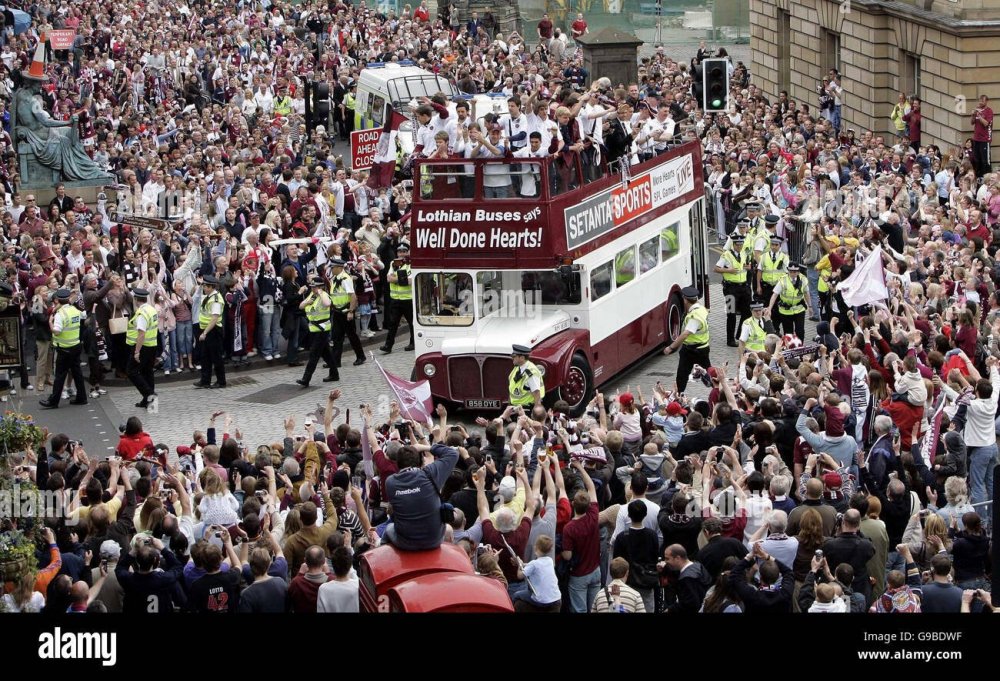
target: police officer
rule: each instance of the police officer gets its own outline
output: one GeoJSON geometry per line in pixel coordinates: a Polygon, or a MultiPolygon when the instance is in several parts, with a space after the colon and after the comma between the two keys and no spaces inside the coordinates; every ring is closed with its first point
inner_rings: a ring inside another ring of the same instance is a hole
{"type": "Polygon", "coordinates": [[[67,373],[71,372],[78,396],[69,404],[85,405],[87,401],[83,373],[80,366],[80,359],[82,348],[80,337],[82,312],[74,305],[70,304],[72,292],[68,289],[59,289],[55,295],[57,306],[50,318],[50,326],[52,333],[52,345],[56,350],[55,375],[52,395],[46,400],[40,400],[40,405],[45,408],[58,408],[67,373]]]}
{"type": "Polygon", "coordinates": [[[321,357],[326,361],[329,367],[329,375],[322,380],[326,382],[339,381],[339,373],[331,351],[329,340],[329,334],[331,326],[331,299],[324,289],[325,285],[321,277],[312,274],[308,281],[310,292],[300,304],[300,308],[305,312],[308,324],[310,348],[309,358],[302,378],[295,381],[304,388],[308,386],[321,357]]]}
{"type": "Polygon", "coordinates": [[[743,241],[742,249],[747,255],[747,262],[753,262],[753,250],[755,237],[749,233],[749,220],[744,218],[736,222],[736,229],[728,236],[724,249],[733,249],[733,239],[735,235],[739,234],[743,241]]]}
{"type": "Polygon", "coordinates": [[[509,397],[511,405],[529,408],[540,405],[545,394],[544,380],[541,372],[536,365],[529,361],[530,348],[522,345],[512,345],[512,359],[514,367],[509,375],[509,397]]]}
{"type": "Polygon", "coordinates": [[[751,291],[747,279],[750,266],[749,257],[744,248],[744,238],[739,232],[734,232],[729,242],[731,246],[725,250],[715,267],[715,272],[723,274],[723,290],[726,301],[727,323],[727,345],[734,348],[738,345],[735,339],[738,318],[741,326],[750,314],[751,291]]]}
{"type": "Polygon", "coordinates": [[[365,354],[356,330],[355,315],[357,300],[352,277],[345,271],[345,261],[339,258],[333,258],[330,262],[331,266],[330,287],[329,296],[330,300],[332,329],[330,342],[331,352],[334,362],[331,366],[336,369],[340,368],[345,334],[349,341],[356,355],[355,366],[365,363],[365,354]]]}
{"type": "Polygon", "coordinates": [[[390,296],[390,306],[388,311],[387,334],[385,344],[378,349],[385,354],[391,353],[396,334],[401,318],[405,318],[409,325],[409,343],[404,349],[409,352],[415,349],[414,338],[411,269],[409,258],[409,245],[405,242],[401,242],[397,249],[397,258],[390,267],[388,277],[390,296]]]}
{"type": "Polygon", "coordinates": [[[681,334],[662,352],[668,356],[680,347],[679,363],[676,378],[677,392],[684,392],[692,369],[696,363],[707,369],[711,364],[710,355],[710,339],[708,319],[708,310],[699,302],[700,294],[696,287],[690,286],[682,289],[686,311],[681,334]]]}
{"type": "Polygon", "coordinates": [[[775,323],[775,328],[780,322],[784,335],[793,333],[800,339],[804,339],[805,329],[805,317],[811,306],[807,278],[801,273],[802,267],[798,262],[788,264],[788,272],[775,287],[768,308],[768,315],[778,301],[778,319],[775,323]]]}
{"type": "Polygon", "coordinates": [[[757,300],[766,304],[770,301],[774,288],[787,272],[788,256],[780,250],[783,242],[780,236],[770,236],[770,249],[761,256],[756,276],[756,288],[757,300]]]}
{"type": "Polygon", "coordinates": [[[126,371],[128,378],[141,394],[142,400],[134,405],[139,408],[154,408],[153,402],[158,398],[155,393],[154,372],[158,333],[158,313],[154,306],[149,303],[149,292],[144,289],[138,288],[133,290],[133,296],[138,306],[128,324],[126,334],[126,345],[130,348],[126,371]]]}
{"type": "Polygon", "coordinates": [[[219,281],[214,275],[205,275],[202,281],[203,297],[198,312],[197,322],[199,331],[197,346],[201,364],[201,380],[193,385],[197,388],[226,388],[224,356],[224,337],[223,318],[225,302],[219,290],[219,281]],[[214,367],[216,378],[216,384],[210,383],[214,367]]]}
{"type": "Polygon", "coordinates": [[[748,352],[753,352],[762,353],[765,349],[765,342],[767,334],[764,328],[763,312],[764,308],[764,304],[760,302],[755,302],[750,306],[751,312],[751,317],[745,320],[741,327],[741,332],[739,338],[739,346],[741,356],[748,352]]]}

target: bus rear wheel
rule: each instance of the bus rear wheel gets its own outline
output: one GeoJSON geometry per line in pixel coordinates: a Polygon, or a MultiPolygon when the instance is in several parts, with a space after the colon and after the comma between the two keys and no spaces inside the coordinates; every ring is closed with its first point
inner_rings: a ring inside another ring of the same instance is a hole
{"type": "Polygon", "coordinates": [[[585,356],[577,352],[572,358],[570,367],[559,389],[559,397],[569,405],[570,415],[575,417],[583,414],[589,401],[593,398],[594,390],[592,372],[585,356]]]}
{"type": "Polygon", "coordinates": [[[670,296],[668,302],[666,323],[667,329],[668,343],[672,343],[681,334],[684,312],[684,304],[679,294],[675,293],[670,296]]]}

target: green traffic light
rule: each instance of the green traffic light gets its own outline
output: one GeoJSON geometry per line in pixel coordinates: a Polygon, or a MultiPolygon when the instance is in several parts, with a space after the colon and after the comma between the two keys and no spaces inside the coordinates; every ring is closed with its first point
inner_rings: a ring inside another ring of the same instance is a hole
{"type": "Polygon", "coordinates": [[[722,101],[721,99],[716,99],[712,100],[712,108],[716,108],[716,109],[721,107],[722,101]]]}

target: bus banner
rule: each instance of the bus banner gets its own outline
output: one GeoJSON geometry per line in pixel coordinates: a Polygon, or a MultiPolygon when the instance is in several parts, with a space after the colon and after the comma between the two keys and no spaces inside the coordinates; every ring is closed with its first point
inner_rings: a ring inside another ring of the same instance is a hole
{"type": "Polygon", "coordinates": [[[615,186],[565,210],[566,241],[569,249],[577,248],[603,235],[620,226],[670,202],[695,189],[692,154],[687,154],[634,177],[626,186],[615,186]]]}
{"type": "Polygon", "coordinates": [[[487,209],[481,208],[466,210],[436,209],[418,208],[413,223],[415,247],[419,249],[477,250],[482,249],[540,249],[543,245],[543,228],[540,208],[535,207],[528,210],[487,209]]]}

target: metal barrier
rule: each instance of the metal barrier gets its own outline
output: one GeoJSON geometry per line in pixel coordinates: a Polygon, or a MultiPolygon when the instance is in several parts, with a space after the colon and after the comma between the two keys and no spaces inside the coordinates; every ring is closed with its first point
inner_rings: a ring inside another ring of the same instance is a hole
{"type": "Polygon", "coordinates": [[[796,216],[791,219],[785,221],[786,238],[788,255],[790,261],[801,262],[809,236],[809,225],[796,216]]]}

